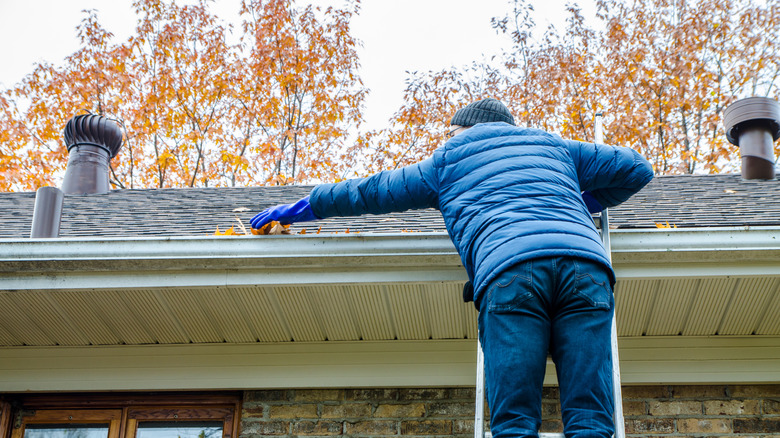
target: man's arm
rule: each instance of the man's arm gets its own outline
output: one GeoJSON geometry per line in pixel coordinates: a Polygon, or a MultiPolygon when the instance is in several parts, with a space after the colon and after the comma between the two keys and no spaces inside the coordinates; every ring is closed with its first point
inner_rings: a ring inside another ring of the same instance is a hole
{"type": "Polygon", "coordinates": [[[384,171],[365,178],[347,180],[339,183],[318,185],[311,191],[310,200],[314,213],[321,218],[336,216],[353,216],[365,214],[378,214],[404,211],[409,209],[438,207],[438,179],[432,157],[418,163],[391,171],[384,171]]]}
{"type": "Polygon", "coordinates": [[[250,220],[252,228],[258,229],[274,220],[286,225],[297,222],[310,221],[335,216],[354,216],[364,214],[378,214],[403,211],[418,208],[438,207],[438,179],[432,158],[423,161],[397,170],[381,172],[366,178],[354,179],[332,184],[322,184],[315,187],[310,194],[293,204],[283,204],[263,210],[250,220]]]}
{"type": "Polygon", "coordinates": [[[604,208],[613,207],[625,201],[642,188],[654,177],[652,167],[648,161],[633,149],[625,147],[620,147],[566,140],[566,145],[570,152],[577,170],[581,190],[587,193],[582,197],[590,196],[604,208]]]}

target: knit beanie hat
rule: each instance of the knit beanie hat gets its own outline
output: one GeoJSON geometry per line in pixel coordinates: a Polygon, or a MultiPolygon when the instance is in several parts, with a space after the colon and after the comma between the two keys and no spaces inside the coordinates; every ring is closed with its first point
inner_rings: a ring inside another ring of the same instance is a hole
{"type": "Polygon", "coordinates": [[[514,125],[514,118],[505,105],[499,101],[493,98],[487,98],[472,103],[458,110],[453,117],[450,123],[451,125],[466,126],[472,126],[479,123],[494,122],[505,122],[514,125]]]}

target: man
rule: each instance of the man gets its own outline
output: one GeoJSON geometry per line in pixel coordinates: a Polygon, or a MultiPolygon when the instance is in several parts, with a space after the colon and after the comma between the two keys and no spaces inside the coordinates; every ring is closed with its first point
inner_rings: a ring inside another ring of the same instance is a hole
{"type": "Polygon", "coordinates": [[[470,279],[464,292],[467,301],[473,299],[479,311],[479,333],[485,356],[486,383],[493,437],[537,436],[541,421],[541,393],[548,351],[556,364],[565,434],[569,437],[609,437],[614,434],[611,349],[611,322],[614,306],[612,287],[616,279],[590,213],[622,203],[653,178],[652,166],[632,149],[565,140],[541,130],[515,127],[513,116],[502,103],[489,97],[458,110],[451,121],[453,137],[424,161],[396,170],[382,172],[369,177],[315,186],[310,195],[294,204],[269,208],[252,218],[252,226],[257,229],[272,220],[288,223],[335,216],[374,214],[428,207],[439,208],[470,279]]]}

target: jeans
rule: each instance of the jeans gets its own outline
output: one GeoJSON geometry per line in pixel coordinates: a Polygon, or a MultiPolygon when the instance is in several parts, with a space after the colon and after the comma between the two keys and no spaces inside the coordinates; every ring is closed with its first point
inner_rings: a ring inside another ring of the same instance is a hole
{"type": "Polygon", "coordinates": [[[608,270],[597,262],[572,257],[548,257],[522,262],[506,270],[491,282],[479,301],[479,334],[485,357],[486,390],[490,411],[491,430],[494,437],[537,437],[541,422],[542,389],[548,351],[556,365],[564,432],[567,438],[594,437],[609,438],[614,433],[611,340],[611,321],[614,310],[614,300],[608,270]]]}

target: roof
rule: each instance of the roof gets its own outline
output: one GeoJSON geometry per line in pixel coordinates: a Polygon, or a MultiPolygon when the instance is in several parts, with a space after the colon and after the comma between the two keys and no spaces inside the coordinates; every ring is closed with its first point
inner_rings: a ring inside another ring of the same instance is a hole
{"type": "MultiPolygon", "coordinates": [[[[293,202],[309,193],[312,186],[274,186],[270,187],[159,189],[114,190],[105,195],[65,195],[60,237],[92,236],[192,236],[213,234],[217,227],[223,230],[237,223],[234,217],[239,216],[246,227],[256,212],[273,205],[293,202]],[[238,208],[246,208],[244,212],[234,213],[238,208]]],[[[780,226],[780,180],[764,181],[745,181],[737,174],[723,175],[658,176],[640,192],[625,203],[610,210],[612,228],[655,228],[657,222],[681,227],[780,226]]],[[[291,231],[324,232],[380,232],[385,233],[446,231],[442,217],[436,209],[426,209],[381,215],[368,215],[357,218],[334,218],[308,223],[294,224],[291,231]]],[[[35,197],[35,192],[0,193],[0,238],[17,238],[29,236],[35,197]]]]}

